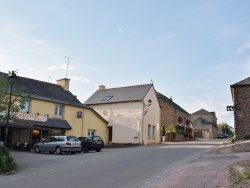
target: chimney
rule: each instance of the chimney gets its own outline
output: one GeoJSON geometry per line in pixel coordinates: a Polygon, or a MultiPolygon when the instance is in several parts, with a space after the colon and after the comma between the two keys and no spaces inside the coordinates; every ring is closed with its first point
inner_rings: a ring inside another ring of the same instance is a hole
{"type": "Polygon", "coordinates": [[[171,95],[169,99],[172,101],[173,101],[173,99],[171,95]]]}
{"type": "Polygon", "coordinates": [[[105,90],[105,86],[103,85],[99,85],[99,90],[105,90]]]}
{"type": "Polygon", "coordinates": [[[70,79],[66,78],[61,79],[57,80],[57,85],[61,85],[59,86],[63,87],[64,90],[69,91],[69,83],[70,79]]]}

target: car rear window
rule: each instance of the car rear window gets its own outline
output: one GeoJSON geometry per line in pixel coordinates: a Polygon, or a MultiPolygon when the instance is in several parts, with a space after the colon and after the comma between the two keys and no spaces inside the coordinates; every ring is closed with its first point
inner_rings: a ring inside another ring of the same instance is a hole
{"type": "Polygon", "coordinates": [[[79,139],[77,137],[73,136],[67,136],[67,141],[79,141],[79,139]]]}
{"type": "Polygon", "coordinates": [[[93,137],[93,140],[96,141],[101,141],[103,140],[99,137],[93,137]]]}

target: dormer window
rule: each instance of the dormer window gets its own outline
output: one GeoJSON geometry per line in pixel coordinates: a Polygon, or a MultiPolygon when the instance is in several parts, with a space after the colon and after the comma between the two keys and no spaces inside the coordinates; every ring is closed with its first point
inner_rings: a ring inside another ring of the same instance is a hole
{"type": "Polygon", "coordinates": [[[114,96],[106,96],[101,100],[104,101],[108,101],[114,96]]]}

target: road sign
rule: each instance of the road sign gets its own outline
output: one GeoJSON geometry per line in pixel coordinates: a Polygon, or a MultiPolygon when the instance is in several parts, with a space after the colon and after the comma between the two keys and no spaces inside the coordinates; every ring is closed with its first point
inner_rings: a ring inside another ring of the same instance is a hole
{"type": "Polygon", "coordinates": [[[234,106],[227,106],[227,111],[234,111],[234,106]]]}

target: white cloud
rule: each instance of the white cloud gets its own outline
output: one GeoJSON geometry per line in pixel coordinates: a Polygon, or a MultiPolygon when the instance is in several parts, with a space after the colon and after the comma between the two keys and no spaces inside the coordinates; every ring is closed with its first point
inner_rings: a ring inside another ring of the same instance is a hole
{"type": "Polygon", "coordinates": [[[34,39],[33,38],[32,42],[35,43],[42,45],[46,45],[46,42],[42,40],[34,39]]]}
{"type": "Polygon", "coordinates": [[[82,77],[74,76],[73,75],[72,80],[79,81],[86,83],[87,83],[91,82],[87,79],[82,77]]]}
{"type": "Polygon", "coordinates": [[[240,46],[240,47],[237,51],[237,53],[242,53],[246,51],[250,50],[250,41],[246,42],[240,46]]]}
{"type": "Polygon", "coordinates": [[[46,68],[50,71],[54,71],[58,69],[56,66],[53,66],[46,68]]]}
{"type": "Polygon", "coordinates": [[[123,29],[121,28],[120,28],[117,30],[121,33],[123,33],[123,29]]]}

